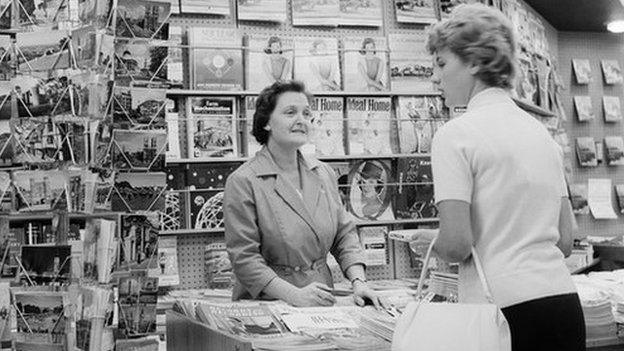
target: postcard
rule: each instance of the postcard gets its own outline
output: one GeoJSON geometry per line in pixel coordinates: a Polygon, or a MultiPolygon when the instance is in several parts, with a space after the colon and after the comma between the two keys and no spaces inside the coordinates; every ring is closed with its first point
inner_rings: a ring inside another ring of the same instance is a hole
{"type": "Polygon", "coordinates": [[[159,39],[164,40],[168,39],[168,21],[170,14],[170,3],[166,2],[133,0],[117,0],[116,24],[115,33],[116,37],[159,39]]]}
{"type": "Polygon", "coordinates": [[[112,161],[114,169],[125,170],[137,170],[154,171],[163,170],[165,165],[165,152],[167,140],[167,134],[166,130],[125,130],[115,129],[113,133],[112,161]]]}
{"type": "Polygon", "coordinates": [[[435,0],[394,0],[395,6],[396,18],[398,23],[407,23],[430,24],[437,22],[435,7],[435,0]]]}
{"type": "Polygon", "coordinates": [[[165,173],[159,172],[150,172],[146,173],[118,173],[116,176],[114,190],[112,194],[111,203],[112,211],[126,212],[145,211],[163,211],[165,202],[164,194],[166,187],[166,177],[165,173]]]}

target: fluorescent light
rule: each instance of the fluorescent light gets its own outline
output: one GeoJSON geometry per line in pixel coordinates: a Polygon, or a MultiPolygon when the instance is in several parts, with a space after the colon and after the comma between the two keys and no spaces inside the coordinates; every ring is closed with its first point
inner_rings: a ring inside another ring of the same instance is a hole
{"type": "Polygon", "coordinates": [[[618,20],[610,22],[607,25],[607,30],[614,33],[623,33],[624,31],[624,20],[618,20]]]}

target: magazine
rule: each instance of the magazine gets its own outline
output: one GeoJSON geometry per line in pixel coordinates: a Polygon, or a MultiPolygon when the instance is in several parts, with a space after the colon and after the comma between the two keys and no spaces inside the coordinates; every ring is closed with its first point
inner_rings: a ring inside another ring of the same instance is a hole
{"type": "Polygon", "coordinates": [[[607,165],[611,166],[614,165],[624,165],[624,139],[620,136],[606,136],[604,139],[604,144],[606,152],[607,165]]]}
{"type": "Polygon", "coordinates": [[[148,211],[163,211],[165,202],[164,195],[166,184],[165,173],[161,172],[148,172],[144,173],[117,173],[111,200],[112,211],[125,212],[148,211]]]}
{"type": "Polygon", "coordinates": [[[187,101],[188,120],[187,124],[188,152],[188,157],[192,159],[198,159],[216,157],[238,157],[237,147],[238,143],[237,139],[236,118],[237,115],[235,99],[230,97],[189,97],[187,101]]]}
{"type": "Polygon", "coordinates": [[[616,122],[622,120],[622,115],[620,101],[619,97],[615,96],[603,96],[603,105],[605,122],[616,122]]]}
{"type": "Polygon", "coordinates": [[[217,288],[229,288],[233,283],[235,278],[232,269],[232,265],[229,259],[229,256],[227,252],[225,242],[221,241],[216,241],[205,246],[205,261],[206,277],[209,287],[214,289],[217,288]]]}
{"type": "Polygon", "coordinates": [[[286,81],[292,79],[293,59],[293,39],[285,36],[269,35],[254,35],[248,37],[247,50],[246,85],[248,90],[255,91],[260,91],[266,87],[278,81],[286,81]]]}
{"type": "Polygon", "coordinates": [[[394,0],[395,6],[396,19],[398,23],[406,23],[429,24],[437,22],[434,0],[394,0]]]}
{"type": "Polygon", "coordinates": [[[191,229],[210,229],[223,228],[223,197],[224,193],[223,188],[219,190],[191,190],[189,194],[190,198],[189,210],[190,214],[190,223],[191,229]]]}
{"type": "Polygon", "coordinates": [[[588,59],[573,59],[572,62],[574,73],[576,80],[576,84],[589,84],[592,79],[592,75],[590,63],[588,59]]]}
{"type": "Polygon", "coordinates": [[[388,232],[388,228],[384,226],[360,226],[358,230],[360,241],[364,250],[366,267],[377,266],[384,266],[389,264],[388,247],[387,236],[388,232]]]}
{"type": "Polygon", "coordinates": [[[135,0],[117,0],[116,15],[116,24],[115,33],[116,37],[157,39],[168,40],[168,25],[167,21],[169,20],[171,3],[166,2],[135,0]]]}
{"type": "Polygon", "coordinates": [[[314,146],[317,156],[336,156],[345,155],[344,142],[344,99],[341,97],[317,97],[312,101],[313,123],[313,131],[309,142],[314,146]]]}
{"type": "Polygon", "coordinates": [[[426,38],[426,32],[423,30],[408,34],[389,33],[390,63],[390,70],[391,90],[394,92],[408,92],[412,94],[418,94],[432,92],[434,89],[431,79],[433,72],[433,59],[426,50],[425,44],[426,38]]]}
{"type": "Polygon", "coordinates": [[[384,0],[369,0],[365,1],[339,0],[340,16],[338,21],[338,25],[343,26],[358,26],[381,27],[383,26],[383,11],[382,4],[384,0]]]}
{"type": "Polygon", "coordinates": [[[348,97],[347,100],[348,150],[350,155],[385,155],[392,154],[390,130],[391,130],[391,98],[382,98],[348,97]]]}
{"type": "Polygon", "coordinates": [[[355,217],[365,220],[379,220],[394,219],[391,206],[391,201],[393,194],[393,181],[389,163],[381,160],[363,160],[353,163],[349,174],[349,194],[348,209],[355,217]]]}
{"type": "Polygon", "coordinates": [[[287,0],[237,0],[238,6],[238,20],[258,21],[277,22],[284,23],[287,18],[287,0]]]}
{"type": "Polygon", "coordinates": [[[177,237],[164,237],[158,239],[158,254],[157,258],[158,268],[150,271],[149,276],[158,278],[159,286],[176,286],[180,284],[178,267],[177,244],[177,237]]]}
{"type": "Polygon", "coordinates": [[[618,60],[601,60],[601,66],[604,78],[605,84],[611,85],[616,84],[621,84],[623,80],[622,73],[618,60]]]}
{"type": "Polygon", "coordinates": [[[337,185],[339,191],[342,204],[347,208],[348,206],[350,188],[349,185],[349,173],[351,169],[351,163],[347,161],[341,162],[337,162],[328,162],[328,164],[333,170],[336,176],[337,185]]]}
{"type": "Polygon", "coordinates": [[[292,0],[292,20],[293,26],[337,26],[340,16],[340,9],[339,0],[326,0],[322,1],[314,0],[292,0]]]}
{"type": "Polygon", "coordinates": [[[397,111],[396,112],[398,123],[399,140],[400,152],[405,154],[410,153],[429,153],[431,149],[431,143],[434,135],[438,128],[448,120],[444,104],[441,98],[436,96],[429,96],[411,97],[399,96],[397,102],[397,111]]]}
{"type": "Polygon", "coordinates": [[[594,118],[593,108],[591,98],[590,96],[574,96],[574,105],[576,110],[578,122],[582,122],[591,120],[595,119],[594,118]]]}
{"type": "Polygon", "coordinates": [[[574,184],[569,184],[570,199],[573,211],[576,214],[589,214],[588,197],[588,188],[586,183],[576,183],[574,184]]]}
{"type": "Polygon", "coordinates": [[[343,41],[345,51],[344,54],[344,85],[345,91],[354,92],[368,92],[385,91],[389,90],[389,85],[387,69],[388,61],[388,50],[385,38],[381,37],[366,37],[364,38],[345,38],[343,41]]]}
{"type": "Polygon", "coordinates": [[[230,15],[230,1],[216,0],[180,0],[180,9],[182,13],[199,13],[203,14],[226,15],[230,15]]]}
{"type": "Polygon", "coordinates": [[[190,27],[188,31],[189,45],[193,49],[189,50],[190,57],[191,85],[193,89],[208,90],[243,90],[243,82],[242,45],[242,37],[237,29],[223,28],[197,27],[190,27]]]}
{"type": "Polygon", "coordinates": [[[435,218],[439,215],[435,205],[433,180],[431,166],[431,161],[429,156],[422,157],[404,158],[398,159],[397,172],[397,181],[396,192],[394,200],[394,209],[396,218],[402,219],[423,218],[435,218]]]}
{"type": "Polygon", "coordinates": [[[245,156],[252,157],[263,147],[256,139],[252,134],[253,126],[253,117],[255,113],[256,103],[257,96],[246,96],[245,99],[245,125],[246,131],[244,135],[246,141],[245,146],[245,156]]]}
{"type": "Polygon", "coordinates": [[[579,137],[576,139],[577,147],[577,155],[580,167],[595,167],[599,164],[597,162],[596,151],[596,147],[595,142],[593,137],[579,137]]]}
{"type": "Polygon", "coordinates": [[[286,332],[285,328],[273,314],[268,306],[256,304],[249,304],[245,305],[237,304],[220,304],[216,303],[202,302],[197,305],[197,314],[210,321],[211,326],[229,334],[246,337],[276,337],[280,336],[286,332]]]}
{"type": "Polygon", "coordinates": [[[314,38],[306,37],[295,38],[294,78],[303,82],[309,91],[313,92],[324,91],[337,91],[341,89],[341,80],[339,64],[338,45],[337,39],[333,38],[326,38],[318,37],[314,38]]]}

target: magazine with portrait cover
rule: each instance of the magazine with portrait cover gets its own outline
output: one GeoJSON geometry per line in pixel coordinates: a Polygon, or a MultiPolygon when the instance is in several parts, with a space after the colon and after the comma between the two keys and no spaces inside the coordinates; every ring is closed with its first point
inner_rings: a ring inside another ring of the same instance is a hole
{"type": "Polygon", "coordinates": [[[113,168],[117,170],[152,171],[159,171],[165,169],[165,152],[167,141],[167,131],[162,129],[150,130],[127,130],[113,129],[112,147],[112,160],[113,168]]]}
{"type": "Polygon", "coordinates": [[[402,158],[398,160],[397,167],[397,182],[394,207],[396,217],[402,219],[425,218],[435,218],[439,214],[435,206],[433,178],[432,176],[431,161],[429,156],[418,157],[402,158]]]}
{"type": "Polygon", "coordinates": [[[177,237],[163,237],[158,239],[157,262],[158,266],[156,269],[152,269],[148,272],[148,276],[158,278],[158,282],[159,286],[176,286],[180,284],[178,265],[177,244],[177,237]]]}
{"type": "Polygon", "coordinates": [[[592,102],[590,96],[574,96],[574,104],[577,116],[578,121],[581,122],[592,120],[594,119],[594,116],[592,102]]]}
{"type": "Polygon", "coordinates": [[[580,167],[596,167],[598,164],[597,160],[597,156],[596,145],[593,137],[577,137],[576,142],[577,146],[576,151],[580,167]]]}
{"type": "Polygon", "coordinates": [[[191,74],[191,85],[193,89],[208,90],[243,90],[242,39],[239,30],[232,28],[200,27],[188,27],[189,46],[193,49],[189,50],[191,74]]]}
{"type": "Polygon", "coordinates": [[[312,101],[313,125],[313,129],[310,138],[310,144],[314,146],[315,152],[317,156],[336,156],[345,155],[344,140],[344,99],[341,97],[317,97],[312,101]]]}
{"type": "Polygon", "coordinates": [[[384,266],[389,264],[388,247],[388,242],[387,237],[388,231],[388,227],[382,226],[360,226],[358,229],[358,233],[361,244],[364,250],[365,260],[366,267],[375,266],[384,266]]]}
{"type": "Polygon", "coordinates": [[[624,184],[616,184],[615,187],[617,201],[620,209],[620,213],[623,213],[624,215],[624,184]]]}
{"type": "Polygon", "coordinates": [[[604,116],[605,122],[617,122],[622,120],[622,114],[621,109],[620,98],[616,96],[603,96],[603,104],[604,116]]]}
{"type": "Polygon", "coordinates": [[[168,49],[166,41],[148,41],[144,39],[119,39],[115,41],[115,77],[130,77],[132,81],[139,80],[157,82],[167,82],[167,66],[168,49]]]}
{"type": "Polygon", "coordinates": [[[260,91],[264,88],[278,81],[286,81],[292,79],[293,63],[293,58],[294,54],[293,47],[294,43],[292,37],[273,35],[252,34],[248,36],[247,44],[246,83],[247,90],[256,91],[260,91]]]}
{"type": "Polygon", "coordinates": [[[278,22],[282,23],[286,21],[287,17],[287,0],[237,0],[238,6],[237,10],[238,20],[260,21],[273,22],[278,22]]]}
{"type": "Polygon", "coordinates": [[[604,78],[605,84],[612,85],[617,84],[621,84],[623,80],[622,73],[618,60],[601,60],[601,66],[604,78]]]}
{"type": "Polygon", "coordinates": [[[427,52],[425,44],[426,40],[426,35],[424,30],[409,34],[389,33],[390,65],[390,72],[391,90],[394,92],[407,92],[415,94],[432,92],[434,89],[431,79],[433,72],[433,57],[427,52]]]}
{"type": "Polygon", "coordinates": [[[434,0],[394,0],[396,17],[397,23],[406,23],[429,24],[437,22],[437,20],[434,0]]]}
{"type": "Polygon", "coordinates": [[[202,14],[225,15],[230,15],[230,1],[216,0],[180,0],[180,9],[182,13],[198,13],[202,14]]]}
{"type": "Polygon", "coordinates": [[[113,89],[113,122],[116,127],[125,129],[144,128],[165,128],[166,92],[166,88],[156,87],[124,86],[120,84],[116,84],[113,89]]]}
{"type": "Polygon", "coordinates": [[[229,97],[189,97],[187,100],[187,118],[188,158],[193,159],[198,159],[216,157],[238,157],[237,147],[238,143],[237,136],[236,120],[237,114],[235,98],[229,97]]]}
{"type": "Polygon", "coordinates": [[[141,38],[167,40],[169,35],[168,30],[168,22],[170,15],[170,3],[166,2],[135,0],[117,0],[116,15],[116,24],[115,33],[116,37],[131,38],[141,38]]]}
{"type": "Polygon", "coordinates": [[[592,79],[592,75],[590,63],[588,59],[572,59],[572,63],[573,69],[577,84],[589,84],[592,79]]]}
{"type": "Polygon", "coordinates": [[[385,38],[381,37],[366,37],[356,38],[350,37],[343,39],[344,49],[344,90],[350,92],[368,92],[389,91],[388,62],[388,50],[385,38]]]}
{"type": "Polygon", "coordinates": [[[606,152],[607,165],[611,166],[614,165],[624,165],[624,139],[620,136],[605,136],[604,141],[604,145],[606,152]]]}
{"type": "Polygon", "coordinates": [[[322,1],[314,0],[292,0],[292,16],[293,26],[337,26],[340,18],[340,7],[339,0],[326,0],[322,1]]]}
{"type": "Polygon", "coordinates": [[[349,196],[348,207],[349,211],[356,217],[363,220],[394,220],[391,203],[394,191],[392,183],[394,182],[389,161],[375,160],[370,159],[358,161],[353,163],[349,172],[349,196]]]}
{"type": "Polygon", "coordinates": [[[33,170],[31,171],[14,171],[12,175],[13,177],[13,184],[16,192],[17,208],[20,211],[40,211],[60,209],[67,209],[68,200],[68,184],[65,172],[57,170],[33,170]]]}
{"type": "Polygon", "coordinates": [[[257,96],[246,96],[244,102],[245,100],[245,133],[244,137],[246,138],[245,148],[245,156],[249,157],[253,157],[262,147],[262,146],[251,133],[253,129],[253,117],[255,113],[257,96]]]}
{"type": "Polygon", "coordinates": [[[364,1],[344,0],[339,0],[340,16],[338,21],[338,25],[343,26],[356,26],[379,27],[383,26],[383,15],[382,0],[368,0],[364,1]]]}
{"type": "Polygon", "coordinates": [[[217,240],[205,246],[205,262],[206,278],[209,288],[213,289],[222,288],[227,288],[231,287],[235,279],[231,262],[229,258],[224,240],[217,240]]]}
{"type": "Polygon", "coordinates": [[[113,191],[111,195],[111,207],[112,211],[121,212],[151,211],[163,211],[165,202],[164,194],[166,189],[166,175],[162,172],[147,172],[143,173],[117,173],[113,191]]]}
{"type": "Polygon", "coordinates": [[[336,38],[322,37],[299,37],[295,39],[295,49],[294,78],[304,83],[308,91],[314,92],[325,91],[337,91],[341,89],[341,76],[339,64],[339,60],[338,43],[336,38]]]}
{"type": "Polygon", "coordinates": [[[400,152],[405,154],[410,153],[429,153],[431,149],[431,143],[434,135],[438,128],[449,119],[441,98],[437,96],[426,96],[412,97],[400,96],[397,101],[396,112],[398,122],[399,144],[400,152]]]}
{"type": "Polygon", "coordinates": [[[570,199],[573,211],[576,214],[589,214],[588,197],[588,190],[587,183],[571,183],[573,184],[568,184],[570,196],[570,199]]]}
{"type": "Polygon", "coordinates": [[[391,139],[391,98],[361,97],[348,97],[346,109],[348,131],[347,134],[347,142],[349,155],[388,155],[393,153],[391,139]]]}

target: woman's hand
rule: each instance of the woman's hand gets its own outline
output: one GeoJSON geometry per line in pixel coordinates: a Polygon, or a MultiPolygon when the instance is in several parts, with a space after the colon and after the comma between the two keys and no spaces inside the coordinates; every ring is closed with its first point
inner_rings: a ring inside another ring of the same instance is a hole
{"type": "Polygon", "coordinates": [[[318,282],[314,282],[302,288],[298,288],[292,299],[291,304],[297,307],[328,306],[333,306],[337,301],[331,293],[331,288],[324,284],[318,282]]]}
{"type": "Polygon", "coordinates": [[[359,306],[365,306],[365,299],[370,299],[377,310],[382,307],[380,301],[378,294],[373,290],[364,282],[356,279],[353,283],[353,294],[354,302],[359,306]]]}

